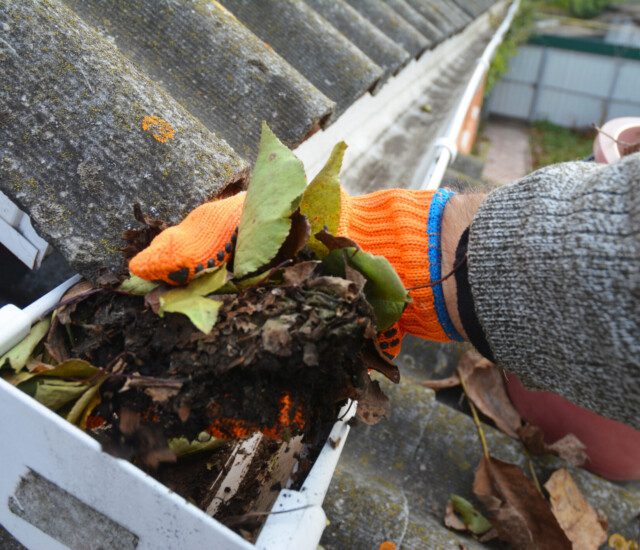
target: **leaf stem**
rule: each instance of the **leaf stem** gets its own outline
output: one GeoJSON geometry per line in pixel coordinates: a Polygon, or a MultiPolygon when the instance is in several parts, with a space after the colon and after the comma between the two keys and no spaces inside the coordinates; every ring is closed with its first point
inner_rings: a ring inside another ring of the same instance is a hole
{"type": "Polygon", "coordinates": [[[527,460],[529,470],[534,484],[539,493],[544,496],[543,491],[536,473],[531,456],[527,449],[523,447],[523,452],[527,460]]]}
{"type": "Polygon", "coordinates": [[[471,398],[469,396],[467,387],[466,382],[464,378],[460,372],[459,376],[466,398],[471,410],[474,423],[477,429],[481,444],[484,456],[488,461],[490,457],[488,447],[485,434],[483,429],[476,409],[471,398]]]}

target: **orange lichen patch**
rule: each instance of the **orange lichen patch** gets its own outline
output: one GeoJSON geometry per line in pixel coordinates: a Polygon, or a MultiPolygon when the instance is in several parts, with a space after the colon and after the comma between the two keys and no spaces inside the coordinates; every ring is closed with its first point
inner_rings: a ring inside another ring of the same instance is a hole
{"type": "Polygon", "coordinates": [[[243,439],[258,431],[273,439],[280,440],[294,432],[300,432],[304,428],[305,422],[301,406],[298,406],[291,415],[293,403],[289,393],[284,393],[280,399],[280,412],[278,417],[278,421],[274,426],[268,427],[262,427],[256,424],[244,420],[228,418],[221,418],[216,420],[208,427],[206,431],[213,436],[219,439],[243,439]]]}
{"type": "Polygon", "coordinates": [[[143,130],[150,133],[158,142],[164,143],[175,137],[175,130],[169,122],[155,115],[148,115],[143,118],[141,125],[143,130]]]}
{"type": "Polygon", "coordinates": [[[392,541],[385,541],[380,544],[379,549],[380,550],[396,550],[396,544],[392,541]]]}

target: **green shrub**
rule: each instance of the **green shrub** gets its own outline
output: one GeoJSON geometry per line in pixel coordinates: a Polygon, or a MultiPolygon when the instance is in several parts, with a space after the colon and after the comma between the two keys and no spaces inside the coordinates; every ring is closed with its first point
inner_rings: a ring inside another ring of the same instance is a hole
{"type": "Polygon", "coordinates": [[[496,83],[508,70],[509,61],[517,52],[519,46],[527,41],[531,33],[533,26],[536,2],[532,0],[522,0],[519,10],[515,16],[510,28],[506,34],[503,41],[496,51],[488,72],[485,94],[488,94],[496,83]]]}

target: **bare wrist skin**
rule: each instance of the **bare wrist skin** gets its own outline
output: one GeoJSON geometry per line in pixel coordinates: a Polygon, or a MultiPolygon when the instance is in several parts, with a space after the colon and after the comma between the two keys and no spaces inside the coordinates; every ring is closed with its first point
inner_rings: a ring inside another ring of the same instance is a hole
{"type": "MultiPolygon", "coordinates": [[[[487,196],[486,194],[455,194],[448,202],[443,213],[441,240],[442,266],[441,272],[443,277],[451,272],[454,266],[455,253],[458,242],[462,234],[471,223],[476,212],[487,196]]],[[[447,311],[454,326],[466,340],[468,337],[462,326],[458,312],[456,285],[455,277],[450,277],[442,283],[447,311]]]]}

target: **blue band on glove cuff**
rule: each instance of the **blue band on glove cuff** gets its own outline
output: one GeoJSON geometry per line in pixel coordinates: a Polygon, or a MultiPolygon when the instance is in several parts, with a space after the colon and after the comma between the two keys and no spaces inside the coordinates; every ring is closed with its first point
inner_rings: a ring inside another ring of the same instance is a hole
{"type": "MultiPolygon", "coordinates": [[[[428,252],[430,279],[432,281],[439,281],[442,277],[441,268],[441,240],[442,218],[445,206],[455,192],[445,189],[439,189],[434,195],[430,205],[427,224],[428,252]]],[[[434,305],[438,320],[448,338],[452,340],[461,341],[465,340],[456,329],[451,320],[447,311],[442,284],[438,284],[432,287],[434,299],[434,305]]]]}

